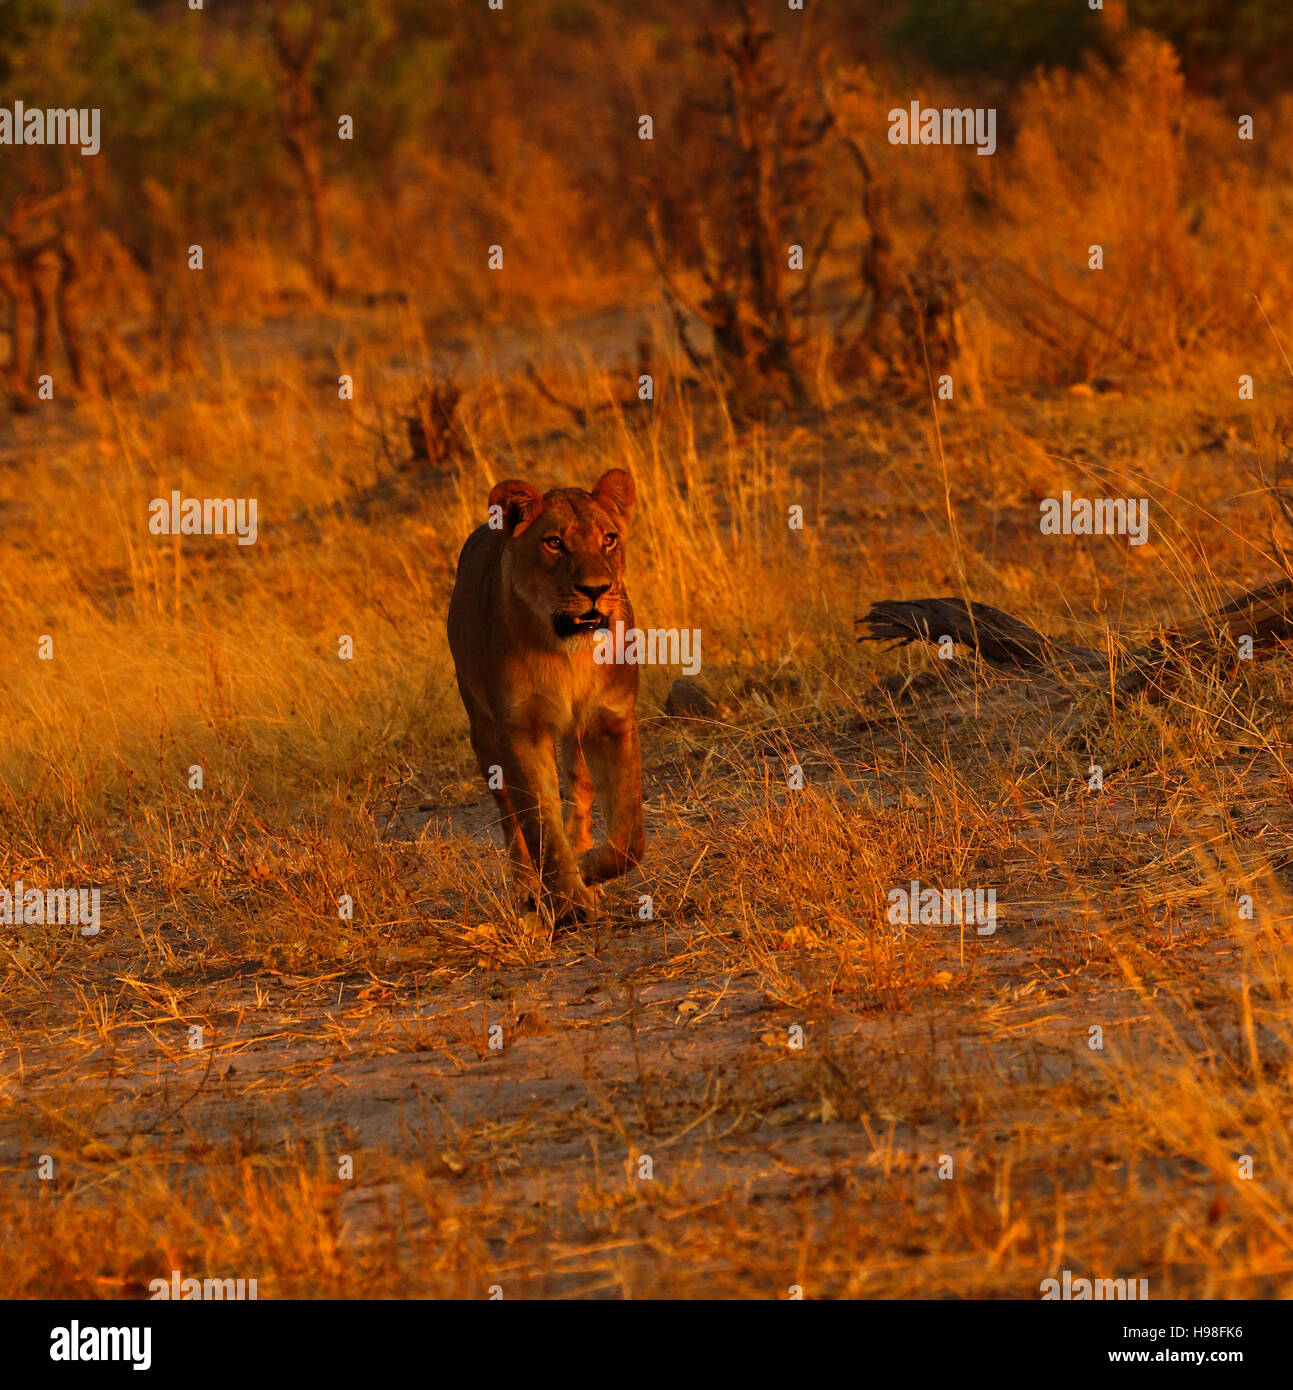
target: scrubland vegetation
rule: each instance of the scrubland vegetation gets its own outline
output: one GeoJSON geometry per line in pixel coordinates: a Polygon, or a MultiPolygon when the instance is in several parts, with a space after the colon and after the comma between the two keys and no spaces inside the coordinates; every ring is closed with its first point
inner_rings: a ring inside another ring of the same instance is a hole
{"type": "Polygon", "coordinates": [[[1291,657],[1282,636],[1182,653],[1170,686],[1120,693],[1119,655],[1241,591],[1286,577],[1293,326],[1293,103],[1273,54],[1291,37],[1261,5],[1241,5],[1225,51],[1161,5],[1108,6],[1064,30],[1024,3],[1005,43],[990,5],[784,6],[403,3],[171,6],[0,2],[0,105],[101,107],[102,151],[0,146],[0,886],[99,886],[102,928],[0,924],[0,1284],[7,1297],[135,1297],[171,1271],[257,1279],[261,1297],[541,1296],[1030,1298],[1059,1270],[1149,1280],[1153,1297],[1287,1296],[1293,1286],[1291,657]],[[629,584],[640,621],[703,632],[703,704],[679,714],[669,669],[646,668],[640,702],[649,853],[589,926],[556,935],[510,903],[493,805],[475,769],[443,629],[456,556],[500,478],[585,486],[613,466],[637,479],[629,584]],[[855,621],[877,599],[967,596],[1110,658],[1105,673],[1032,679],[958,652],[857,644],[855,621]],[[1039,502],[1062,493],[1149,499],[1149,541],[1040,534],[1039,502]],[[889,921],[886,895],[911,881],[995,889],[996,931],[889,921]],[[889,111],[909,104],[997,110],[997,151],[889,143],[889,111]],[[149,502],[169,495],[258,499],[258,540],[150,533],[149,502]]]}

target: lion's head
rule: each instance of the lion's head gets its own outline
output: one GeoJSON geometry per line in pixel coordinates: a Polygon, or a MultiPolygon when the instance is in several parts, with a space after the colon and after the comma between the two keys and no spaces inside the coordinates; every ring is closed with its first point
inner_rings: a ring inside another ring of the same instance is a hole
{"type": "Polygon", "coordinates": [[[562,641],[608,627],[626,616],[624,585],[626,527],[636,492],[630,474],[614,468],[601,477],[590,492],[575,488],[559,488],[542,495],[530,483],[514,480],[497,483],[488,495],[491,512],[506,537],[505,573],[513,589],[535,615],[562,641]]]}

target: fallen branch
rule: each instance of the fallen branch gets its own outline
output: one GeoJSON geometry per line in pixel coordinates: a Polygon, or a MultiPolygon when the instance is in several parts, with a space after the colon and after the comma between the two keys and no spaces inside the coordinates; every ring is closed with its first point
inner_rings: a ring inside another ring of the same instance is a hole
{"type": "Polygon", "coordinates": [[[1179,624],[1130,654],[1117,684],[1120,693],[1133,693],[1155,682],[1164,665],[1175,656],[1189,658],[1225,653],[1239,637],[1248,636],[1255,642],[1263,637],[1293,637],[1293,581],[1285,577],[1253,591],[1245,591],[1213,612],[1179,624]]]}
{"type": "Polygon", "coordinates": [[[1106,662],[1099,652],[1056,641],[1002,610],[978,602],[948,597],[907,600],[886,600],[873,604],[867,615],[855,621],[872,629],[857,641],[892,640],[901,646],[918,640],[939,642],[948,636],[958,644],[976,649],[988,663],[1002,668],[1037,669],[1065,663],[1089,670],[1106,662]]]}
{"type": "MultiPolygon", "coordinates": [[[[856,623],[867,628],[857,641],[892,641],[899,645],[948,638],[979,653],[987,663],[1000,668],[1034,672],[1064,668],[1088,676],[1109,668],[1109,655],[1049,637],[1008,613],[976,601],[947,597],[878,601],[856,623]]],[[[1159,680],[1165,666],[1176,658],[1188,660],[1228,653],[1238,637],[1293,637],[1293,580],[1285,578],[1235,597],[1220,608],[1167,629],[1146,644],[1114,657],[1118,690],[1125,695],[1150,687],[1152,696],[1166,693],[1159,680]]]]}

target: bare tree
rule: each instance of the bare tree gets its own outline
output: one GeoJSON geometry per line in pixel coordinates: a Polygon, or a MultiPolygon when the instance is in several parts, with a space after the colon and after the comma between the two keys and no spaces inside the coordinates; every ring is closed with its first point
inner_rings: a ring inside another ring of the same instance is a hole
{"type": "Polygon", "coordinates": [[[667,243],[661,187],[647,185],[651,251],[674,310],[681,340],[696,366],[711,365],[737,400],[772,392],[797,405],[808,398],[801,351],[807,339],[806,323],[814,281],[835,223],[824,217],[810,247],[802,243],[816,200],[816,154],[832,120],[815,102],[811,87],[779,73],[770,48],[772,37],[748,0],[744,0],[736,26],[710,28],[697,45],[718,62],[720,95],[716,102],[694,100],[692,106],[717,120],[716,140],[724,167],[721,186],[708,189],[688,207],[673,208],[674,220],[691,219],[692,265],[667,243]],[[707,363],[687,337],[688,315],[700,319],[712,332],[713,358],[707,363]],[[696,268],[706,291],[699,298],[685,292],[679,272],[696,268]],[[799,244],[804,262],[791,287],[790,246],[799,244]]]}
{"type": "MultiPolygon", "coordinates": [[[[898,277],[895,268],[891,222],[891,201],[888,183],[880,176],[864,141],[855,134],[839,110],[840,93],[822,74],[822,100],[831,118],[833,130],[849,157],[860,179],[860,211],[865,233],[859,258],[857,292],[834,325],[834,348],[841,363],[852,371],[884,358],[893,327],[893,301],[898,277]]],[[[855,94],[855,83],[844,82],[849,95],[855,94]]]]}
{"type": "Polygon", "coordinates": [[[72,185],[47,196],[28,194],[17,197],[0,226],[0,294],[8,303],[11,326],[12,349],[6,375],[10,399],[20,407],[30,404],[35,376],[52,372],[60,348],[76,387],[85,386],[84,359],[76,292],[80,268],[67,213],[81,196],[81,185],[72,185]]]}
{"type": "Polygon", "coordinates": [[[321,155],[322,123],[313,86],[314,71],[328,9],[325,0],[313,0],[304,33],[294,34],[287,18],[288,0],[276,0],[270,29],[279,69],[278,95],[281,133],[299,176],[305,197],[310,237],[310,271],[318,292],[331,299],[338,287],[326,208],[326,188],[321,155]]]}

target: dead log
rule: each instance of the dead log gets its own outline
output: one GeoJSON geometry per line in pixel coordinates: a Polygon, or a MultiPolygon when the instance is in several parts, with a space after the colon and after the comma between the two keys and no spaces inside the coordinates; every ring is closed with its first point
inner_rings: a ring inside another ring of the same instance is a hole
{"type": "MultiPolygon", "coordinates": [[[[868,629],[857,641],[892,641],[899,645],[948,638],[975,651],[994,667],[1032,672],[1064,668],[1088,678],[1108,669],[1109,658],[1106,654],[1047,636],[1010,614],[974,600],[948,597],[877,601],[856,623],[868,629]]],[[[1151,698],[1162,698],[1169,690],[1162,677],[1170,664],[1178,668],[1229,654],[1239,637],[1293,637],[1293,580],[1285,578],[1236,596],[1219,608],[1165,629],[1146,644],[1114,655],[1117,689],[1124,695],[1147,689],[1151,698]]]]}
{"type": "Polygon", "coordinates": [[[864,617],[855,620],[871,629],[856,640],[861,641],[891,640],[901,645],[919,640],[937,642],[949,636],[958,644],[977,650],[988,663],[1001,668],[1038,669],[1064,664],[1088,670],[1106,663],[1102,653],[1064,643],[1046,636],[1014,616],[985,604],[953,597],[906,600],[886,600],[875,603],[864,617]]]}
{"type": "Polygon", "coordinates": [[[1231,646],[1242,636],[1250,636],[1255,642],[1263,637],[1293,637],[1293,580],[1284,578],[1252,591],[1245,591],[1214,611],[1179,624],[1129,654],[1124,669],[1117,679],[1117,690],[1124,695],[1150,687],[1157,691],[1164,667],[1170,663],[1181,664],[1231,653],[1231,646]]]}

